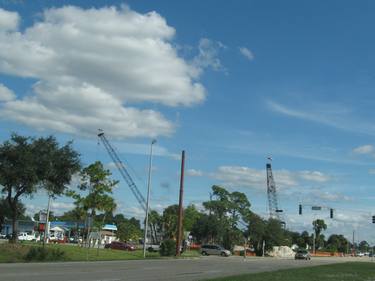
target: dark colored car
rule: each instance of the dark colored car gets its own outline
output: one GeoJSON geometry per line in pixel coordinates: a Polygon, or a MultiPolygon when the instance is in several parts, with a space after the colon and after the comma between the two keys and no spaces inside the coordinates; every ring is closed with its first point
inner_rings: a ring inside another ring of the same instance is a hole
{"type": "Polygon", "coordinates": [[[302,249],[303,250],[298,250],[295,255],[295,259],[299,259],[310,260],[311,258],[311,257],[310,253],[306,250],[302,249]]]}
{"type": "Polygon", "coordinates": [[[135,251],[136,249],[137,248],[133,245],[127,243],[115,241],[114,241],[110,243],[105,245],[105,248],[110,249],[108,248],[113,249],[120,250],[135,251]]]}

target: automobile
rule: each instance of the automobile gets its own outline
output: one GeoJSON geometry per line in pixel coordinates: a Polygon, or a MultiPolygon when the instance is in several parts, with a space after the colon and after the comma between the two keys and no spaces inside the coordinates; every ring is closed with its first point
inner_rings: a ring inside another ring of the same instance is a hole
{"type": "Polygon", "coordinates": [[[310,254],[307,250],[303,249],[300,249],[299,251],[298,249],[295,255],[295,259],[297,260],[298,259],[310,260],[311,259],[311,255],[310,254]]]}
{"type": "Polygon", "coordinates": [[[225,256],[227,257],[231,255],[231,252],[228,250],[219,245],[202,245],[201,250],[201,254],[204,255],[208,256],[209,255],[216,255],[225,256]]]}
{"type": "Polygon", "coordinates": [[[361,252],[358,252],[354,255],[357,257],[364,257],[365,255],[365,254],[361,252]]]}
{"type": "Polygon", "coordinates": [[[149,244],[147,245],[146,243],[146,248],[148,252],[158,252],[160,249],[160,245],[158,244],[149,244]]]}
{"type": "Polygon", "coordinates": [[[4,234],[0,234],[0,239],[8,239],[5,237],[8,237],[4,234]]]}
{"type": "Polygon", "coordinates": [[[38,239],[35,234],[29,234],[26,232],[20,232],[18,235],[18,240],[23,241],[37,241],[38,239]]]}
{"type": "Polygon", "coordinates": [[[136,249],[137,248],[133,245],[123,242],[116,241],[112,241],[111,243],[105,245],[104,248],[109,249],[124,250],[131,251],[135,251],[136,249]]]}

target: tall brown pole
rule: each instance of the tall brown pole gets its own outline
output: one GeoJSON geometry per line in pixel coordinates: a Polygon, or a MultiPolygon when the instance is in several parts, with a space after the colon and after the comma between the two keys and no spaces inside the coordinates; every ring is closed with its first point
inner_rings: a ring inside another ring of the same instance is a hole
{"type": "Polygon", "coordinates": [[[184,178],[184,169],[185,155],[185,151],[182,151],[181,166],[180,188],[179,201],[179,205],[178,224],[177,235],[176,252],[176,256],[180,256],[181,241],[183,229],[183,198],[184,178]]]}

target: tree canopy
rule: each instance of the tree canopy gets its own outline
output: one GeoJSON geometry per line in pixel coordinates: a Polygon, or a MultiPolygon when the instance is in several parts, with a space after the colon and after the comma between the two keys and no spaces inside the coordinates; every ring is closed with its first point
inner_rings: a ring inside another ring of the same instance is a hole
{"type": "Polygon", "coordinates": [[[26,137],[15,134],[12,134],[11,138],[0,145],[0,184],[2,187],[1,191],[4,195],[9,205],[11,214],[13,233],[13,241],[17,241],[17,226],[16,222],[19,215],[17,211],[21,197],[31,196],[38,191],[43,190],[47,191],[50,196],[61,195],[67,187],[71,180],[72,175],[79,171],[80,167],[79,155],[72,147],[71,141],[61,147],[53,136],[36,138],[26,137]]]}

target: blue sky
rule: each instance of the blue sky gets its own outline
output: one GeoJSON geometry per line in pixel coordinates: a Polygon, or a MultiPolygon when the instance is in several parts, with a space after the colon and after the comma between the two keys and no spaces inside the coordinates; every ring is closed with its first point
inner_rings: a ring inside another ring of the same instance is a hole
{"type": "MultiPolygon", "coordinates": [[[[122,159],[128,163],[141,191],[145,194],[149,145],[151,138],[157,138],[154,162],[152,202],[155,209],[178,202],[179,156],[183,148],[187,154],[187,168],[185,202],[199,205],[208,198],[211,185],[217,184],[246,193],[255,212],[267,215],[265,166],[267,157],[271,154],[280,203],[285,212],[288,226],[293,230],[311,230],[311,220],[315,217],[325,218],[328,223],[327,233],[338,232],[351,237],[352,229],[356,230],[357,238],[375,243],[375,228],[370,222],[373,214],[373,183],[375,179],[374,106],[375,41],[372,35],[375,5],[372,1],[235,1],[230,3],[215,1],[95,1],[95,5],[86,1],[18,1],[2,0],[0,4],[0,114],[1,141],[9,138],[11,132],[35,136],[55,134],[61,143],[73,139],[75,147],[81,152],[83,165],[99,159],[113,170],[113,177],[121,179],[103,148],[97,145],[96,128],[102,128],[119,151],[122,159]],[[316,204],[335,209],[335,219],[330,221],[328,210],[313,215],[308,206],[316,204]],[[303,217],[297,214],[299,202],[305,205],[303,217]]],[[[128,216],[142,216],[141,210],[123,181],[115,191],[119,211],[128,216]]],[[[39,194],[27,203],[31,213],[46,204],[46,196],[39,194]]],[[[62,212],[70,207],[71,201],[67,198],[58,198],[54,203],[55,212],[62,212]]]]}

